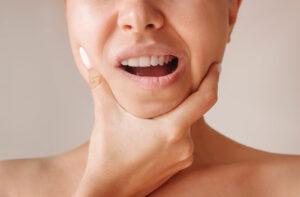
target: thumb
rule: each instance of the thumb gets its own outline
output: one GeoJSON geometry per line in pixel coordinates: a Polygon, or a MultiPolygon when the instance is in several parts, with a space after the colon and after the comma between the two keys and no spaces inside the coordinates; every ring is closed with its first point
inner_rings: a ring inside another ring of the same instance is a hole
{"type": "Polygon", "coordinates": [[[95,106],[95,113],[106,113],[110,111],[111,111],[112,106],[114,108],[117,106],[116,101],[109,86],[106,81],[102,75],[96,67],[91,65],[90,60],[84,48],[80,47],[80,54],[82,62],[86,68],[87,69],[88,77],[88,83],[91,88],[95,106]],[[109,108],[111,110],[106,110],[109,108]]]}
{"type": "Polygon", "coordinates": [[[166,119],[172,122],[174,122],[178,125],[182,127],[190,126],[199,119],[217,102],[218,88],[218,84],[221,67],[219,63],[213,63],[210,67],[206,75],[200,85],[197,91],[192,94],[185,100],[176,108],[168,113],[165,114],[158,118],[166,119]]]}

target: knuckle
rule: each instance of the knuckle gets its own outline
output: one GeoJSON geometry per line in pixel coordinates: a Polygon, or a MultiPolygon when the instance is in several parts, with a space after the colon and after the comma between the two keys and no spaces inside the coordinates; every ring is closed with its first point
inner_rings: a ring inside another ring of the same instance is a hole
{"type": "Polygon", "coordinates": [[[100,78],[96,76],[92,77],[91,77],[89,82],[91,87],[94,89],[98,87],[100,84],[100,78]]]}
{"type": "Polygon", "coordinates": [[[189,167],[193,164],[194,160],[194,158],[195,157],[191,156],[189,157],[182,162],[182,168],[184,169],[189,167]]]}
{"type": "Polygon", "coordinates": [[[204,98],[205,100],[208,104],[209,105],[213,105],[217,102],[218,98],[218,96],[217,91],[213,90],[211,90],[209,91],[204,94],[204,98]]]}
{"type": "Polygon", "coordinates": [[[183,160],[185,160],[192,156],[193,154],[194,149],[192,145],[188,145],[190,146],[186,146],[184,152],[182,156],[183,158],[183,160]]]}
{"type": "Polygon", "coordinates": [[[188,139],[184,141],[182,146],[181,149],[182,149],[180,158],[181,160],[182,161],[189,160],[191,156],[192,157],[193,157],[194,147],[193,143],[191,139],[188,139]]]}
{"type": "Polygon", "coordinates": [[[175,126],[173,126],[169,128],[168,129],[166,133],[167,133],[166,136],[166,142],[170,144],[173,144],[179,142],[182,137],[182,132],[180,128],[181,127],[178,127],[174,125],[175,126]]]}
{"type": "Polygon", "coordinates": [[[89,83],[92,88],[95,88],[101,84],[101,77],[100,73],[95,69],[97,68],[92,68],[89,72],[89,76],[88,74],[89,79],[89,83]]]}

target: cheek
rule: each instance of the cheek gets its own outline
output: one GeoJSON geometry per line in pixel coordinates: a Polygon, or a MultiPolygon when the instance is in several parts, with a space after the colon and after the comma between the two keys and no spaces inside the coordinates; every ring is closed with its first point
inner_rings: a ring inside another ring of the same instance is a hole
{"type": "Polygon", "coordinates": [[[209,13],[204,13],[195,17],[190,22],[188,27],[182,23],[182,27],[186,27],[181,29],[182,34],[186,43],[189,47],[191,58],[191,76],[193,84],[193,90],[196,90],[211,64],[222,61],[225,49],[227,37],[227,26],[225,14],[223,15],[217,15],[215,16],[209,13]]]}
{"type": "Polygon", "coordinates": [[[73,51],[78,50],[80,46],[83,46],[87,51],[89,55],[91,63],[96,66],[101,70],[103,69],[101,65],[105,63],[102,59],[103,49],[109,37],[114,29],[114,23],[110,12],[113,10],[101,11],[96,9],[92,9],[91,6],[84,6],[75,5],[68,9],[68,25],[70,38],[73,51]]]}

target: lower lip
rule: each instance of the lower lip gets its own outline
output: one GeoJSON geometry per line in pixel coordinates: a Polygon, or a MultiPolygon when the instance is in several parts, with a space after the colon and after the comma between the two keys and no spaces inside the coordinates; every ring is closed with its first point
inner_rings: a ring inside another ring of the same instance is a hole
{"type": "Polygon", "coordinates": [[[119,68],[125,76],[141,87],[145,89],[152,90],[159,89],[163,89],[168,88],[177,82],[183,73],[184,71],[185,66],[183,60],[179,58],[178,65],[175,71],[167,75],[158,77],[140,76],[132,74],[119,67],[119,68]]]}

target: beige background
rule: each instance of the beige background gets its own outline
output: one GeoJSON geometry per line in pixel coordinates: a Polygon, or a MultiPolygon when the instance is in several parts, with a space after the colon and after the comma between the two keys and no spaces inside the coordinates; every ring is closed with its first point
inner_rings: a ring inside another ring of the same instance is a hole
{"type": "MultiPolygon", "coordinates": [[[[93,120],[92,98],[87,85],[80,76],[73,62],[68,41],[62,0],[0,0],[0,55],[1,61],[0,84],[0,160],[4,159],[45,156],[63,152],[73,148],[86,141],[92,128],[93,120]]],[[[300,16],[299,12],[300,0],[244,0],[237,25],[232,39],[232,43],[228,46],[224,61],[220,85],[220,98],[218,103],[207,115],[208,122],[224,134],[240,142],[253,147],[274,152],[300,154],[300,80],[299,76],[300,72],[299,56],[300,46],[300,16]]]]}

